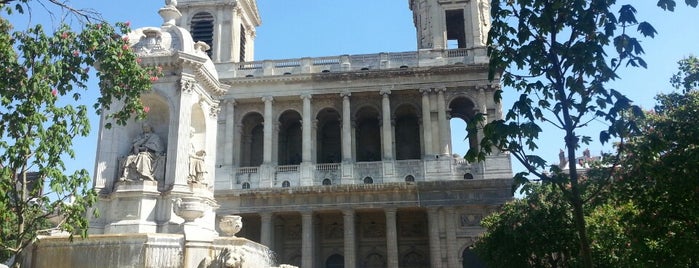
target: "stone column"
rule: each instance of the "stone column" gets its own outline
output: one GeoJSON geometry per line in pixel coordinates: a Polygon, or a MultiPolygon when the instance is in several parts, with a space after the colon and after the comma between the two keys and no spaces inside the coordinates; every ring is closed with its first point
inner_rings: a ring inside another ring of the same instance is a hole
{"type": "Polygon", "coordinates": [[[430,261],[432,268],[441,268],[442,266],[440,245],[439,228],[439,215],[438,208],[428,208],[427,212],[428,216],[429,241],[430,261]]]}
{"type": "Polygon", "coordinates": [[[232,151],[233,159],[233,166],[240,166],[241,164],[241,151],[246,151],[243,149],[244,145],[242,140],[243,132],[242,134],[243,126],[241,123],[237,123],[239,124],[235,124],[235,130],[232,139],[233,137],[233,153],[232,151]]]}
{"type": "Polygon", "coordinates": [[[438,115],[439,128],[440,138],[440,154],[447,157],[450,153],[449,142],[450,144],[450,136],[448,123],[446,115],[446,107],[444,93],[447,89],[444,87],[440,87],[435,89],[438,93],[437,97],[438,115]]]}
{"type": "Polygon", "coordinates": [[[272,212],[260,212],[261,221],[260,238],[261,244],[265,245],[271,249],[273,245],[273,241],[274,236],[273,231],[272,212]]]}
{"type": "Polygon", "coordinates": [[[225,103],[226,107],[225,122],[225,126],[224,149],[224,166],[233,166],[233,160],[234,152],[233,154],[235,132],[235,109],[236,101],[233,99],[228,99],[225,103]]]}
{"type": "Polygon", "coordinates": [[[423,129],[424,151],[424,155],[430,155],[435,154],[432,147],[431,110],[430,105],[429,94],[432,90],[429,88],[421,88],[420,91],[422,94],[422,125],[423,129]]]}
{"type": "MultiPolygon", "coordinates": [[[[230,53],[229,61],[234,62],[240,53],[240,44],[239,42],[242,32],[240,31],[241,27],[242,13],[242,9],[239,4],[233,7],[233,16],[231,19],[232,35],[232,39],[229,45],[230,45],[229,49],[230,53]]],[[[239,58],[237,62],[243,62],[239,58]]]]}
{"type": "Polygon", "coordinates": [[[447,261],[448,267],[458,267],[458,255],[456,242],[455,211],[453,207],[446,207],[445,210],[445,219],[446,239],[447,261]]]}
{"type": "Polygon", "coordinates": [[[313,232],[314,234],[313,225],[313,212],[309,210],[301,212],[302,226],[302,241],[301,250],[302,254],[301,267],[306,267],[313,268],[314,242],[313,232]]]}
{"type": "Polygon", "coordinates": [[[215,33],[213,43],[213,48],[214,50],[212,54],[214,59],[211,59],[215,62],[221,62],[222,57],[221,56],[221,51],[222,53],[221,47],[223,43],[222,37],[223,17],[223,10],[224,6],[221,4],[216,5],[217,11],[216,19],[213,21],[215,22],[214,29],[215,33]]]}
{"type": "Polygon", "coordinates": [[[352,210],[342,210],[344,222],[343,224],[344,234],[344,253],[345,267],[356,267],[356,249],[355,222],[354,224],[355,212],[352,210]]]}
{"type": "Polygon", "coordinates": [[[270,164],[272,161],[272,135],[273,125],[272,110],[273,96],[265,96],[261,98],[264,103],[264,133],[263,156],[263,164],[270,164]]]}
{"type": "Polygon", "coordinates": [[[302,129],[302,161],[308,163],[312,162],[311,145],[311,125],[312,121],[311,116],[311,100],[312,96],[306,93],[300,96],[303,101],[302,129]]]}
{"type": "Polygon", "coordinates": [[[396,208],[385,208],[386,224],[386,228],[387,250],[387,268],[398,268],[398,245],[397,241],[396,218],[396,208]]]}
{"type": "Polygon", "coordinates": [[[383,160],[389,160],[393,159],[392,132],[390,105],[389,95],[391,92],[389,88],[385,88],[380,91],[380,93],[382,96],[382,133],[383,141],[382,139],[383,151],[383,160]]]}
{"type": "Polygon", "coordinates": [[[343,98],[342,115],[342,135],[341,139],[342,147],[342,159],[343,163],[352,162],[351,133],[351,119],[350,102],[349,98],[352,94],[348,92],[344,92],[339,95],[343,98]]]}

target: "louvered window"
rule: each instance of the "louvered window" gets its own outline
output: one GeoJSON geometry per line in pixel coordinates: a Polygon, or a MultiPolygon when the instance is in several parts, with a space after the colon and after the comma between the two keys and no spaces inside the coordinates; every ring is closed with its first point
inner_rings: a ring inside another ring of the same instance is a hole
{"type": "MultiPolygon", "coordinates": [[[[213,27],[214,17],[210,13],[202,12],[196,14],[192,17],[191,24],[191,32],[194,42],[200,41],[204,42],[213,48],[213,27]]],[[[207,50],[207,55],[211,58],[213,49],[207,50]]]]}

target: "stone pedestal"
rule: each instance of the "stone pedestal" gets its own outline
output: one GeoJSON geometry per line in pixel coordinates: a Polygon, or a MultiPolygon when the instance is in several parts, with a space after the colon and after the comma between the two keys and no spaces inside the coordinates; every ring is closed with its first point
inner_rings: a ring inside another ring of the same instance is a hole
{"type": "Polygon", "coordinates": [[[156,181],[137,181],[133,182],[125,181],[115,183],[115,190],[106,206],[108,209],[105,216],[107,223],[104,229],[104,234],[131,233],[155,233],[157,229],[155,214],[160,194],[156,181]]]}

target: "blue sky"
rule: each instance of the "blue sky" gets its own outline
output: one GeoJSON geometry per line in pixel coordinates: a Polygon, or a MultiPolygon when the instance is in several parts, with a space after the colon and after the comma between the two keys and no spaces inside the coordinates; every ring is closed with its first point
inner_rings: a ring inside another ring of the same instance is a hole
{"type": "MultiPolygon", "coordinates": [[[[415,29],[407,0],[257,0],[263,23],[257,30],[255,54],[256,60],[389,52],[412,51],[416,49],[415,29]]],[[[643,39],[642,43],[646,52],[645,60],[649,65],[648,69],[634,68],[620,70],[621,80],[614,82],[611,86],[624,93],[637,104],[649,110],[654,104],[654,97],[657,93],[672,91],[668,81],[671,75],[677,71],[677,61],[686,56],[699,53],[699,9],[688,8],[679,0],[677,10],[673,13],[663,11],[655,6],[655,1],[631,1],[638,10],[637,18],[647,20],[655,26],[659,33],[655,39],[643,39]]],[[[133,28],[160,25],[162,21],[157,13],[164,1],[151,0],[147,1],[123,0],[117,1],[72,0],[70,5],[91,8],[101,13],[105,19],[112,22],[121,21],[130,21],[133,28]]],[[[78,160],[68,161],[68,169],[84,168],[93,173],[99,119],[95,115],[92,120],[93,130],[89,137],[78,139],[75,143],[78,160]]],[[[538,153],[553,162],[557,162],[557,154],[563,143],[562,136],[547,129],[541,140],[546,141],[538,153]]],[[[44,11],[35,6],[32,22],[50,24],[44,11]]],[[[455,134],[454,152],[464,155],[466,142],[460,142],[464,135],[455,134]]],[[[594,123],[584,131],[596,140],[603,123],[594,123]]],[[[516,94],[505,87],[505,97],[503,108],[508,109],[516,94]]],[[[595,155],[602,150],[611,151],[611,147],[601,145],[596,141],[588,147],[595,155]]],[[[26,16],[19,20],[15,19],[17,29],[26,20],[26,16]]],[[[87,93],[86,105],[92,103],[94,97],[87,93]]],[[[453,129],[463,129],[462,125],[454,125],[453,129]]],[[[516,171],[520,169],[519,165],[513,164],[516,171]]]]}

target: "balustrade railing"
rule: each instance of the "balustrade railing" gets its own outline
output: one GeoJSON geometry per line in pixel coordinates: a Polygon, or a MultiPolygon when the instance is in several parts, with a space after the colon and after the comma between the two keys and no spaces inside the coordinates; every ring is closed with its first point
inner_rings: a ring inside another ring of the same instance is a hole
{"type": "Polygon", "coordinates": [[[321,164],[316,164],[316,170],[323,171],[336,170],[340,169],[340,163],[319,163],[321,164]]]}
{"type": "Polygon", "coordinates": [[[298,172],[299,166],[297,165],[279,165],[281,166],[277,166],[276,170],[278,171],[276,172],[298,172]]]}
{"type": "Polygon", "coordinates": [[[393,68],[398,68],[428,66],[435,66],[445,64],[452,64],[455,62],[466,62],[457,58],[462,58],[466,59],[469,54],[471,49],[448,49],[446,50],[428,50],[416,52],[407,52],[385,53],[353,55],[330,56],[326,57],[273,60],[246,62],[235,63],[236,77],[247,77],[305,73],[314,73],[344,71],[351,71],[393,68]]]}
{"type": "Polygon", "coordinates": [[[259,167],[241,167],[237,169],[236,173],[241,174],[258,173],[259,167]]]}

